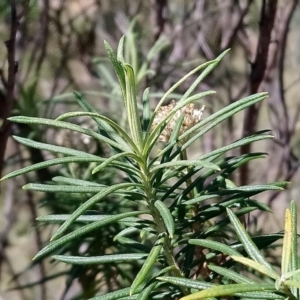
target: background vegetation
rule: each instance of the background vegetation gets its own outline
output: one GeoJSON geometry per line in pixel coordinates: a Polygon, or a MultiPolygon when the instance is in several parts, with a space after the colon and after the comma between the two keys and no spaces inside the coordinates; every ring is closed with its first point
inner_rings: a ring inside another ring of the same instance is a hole
{"type": "MultiPolygon", "coordinates": [[[[141,93],[146,86],[151,86],[151,99],[153,106],[164,92],[190,70],[203,62],[214,58],[227,48],[232,48],[220,65],[197,87],[197,92],[213,89],[217,91],[206,103],[205,117],[245,96],[261,91],[267,91],[270,95],[268,101],[248,109],[244,115],[238,114],[204,136],[199,148],[194,146],[191,157],[208,152],[234,141],[259,129],[271,128],[275,140],[257,144],[254,150],[269,153],[269,157],[261,161],[259,166],[249,163],[233,176],[235,181],[240,184],[287,180],[291,182],[286,193],[264,193],[259,199],[266,202],[274,210],[274,215],[261,214],[251,215],[248,227],[253,233],[275,231],[283,229],[283,212],[292,197],[298,201],[299,137],[298,129],[299,111],[299,20],[300,14],[298,1],[258,1],[175,1],[117,1],[77,0],[11,1],[1,0],[1,41],[7,41],[0,46],[1,67],[0,115],[1,119],[0,140],[0,171],[4,174],[21,167],[53,158],[46,152],[20,145],[10,138],[12,134],[42,142],[53,143],[104,156],[108,154],[109,150],[78,134],[67,134],[63,131],[22,124],[12,124],[6,121],[7,116],[16,115],[54,118],[63,112],[76,110],[77,106],[71,91],[78,90],[102,113],[116,120],[122,120],[121,101],[118,84],[107,58],[103,43],[105,38],[115,50],[121,36],[127,33],[126,58],[140,74],[138,78],[141,93]],[[138,51],[133,51],[136,44],[138,51]]],[[[30,268],[31,259],[48,239],[51,233],[35,224],[36,216],[48,213],[67,213],[74,210],[82,200],[77,196],[61,201],[63,195],[46,195],[30,191],[23,191],[19,188],[28,181],[46,182],[55,176],[70,172],[77,178],[84,178],[109,184],[118,181],[118,174],[106,172],[88,177],[87,166],[61,169],[53,167],[1,183],[0,279],[3,299],[69,299],[76,296],[99,271],[92,272],[74,268],[73,272],[82,276],[66,277],[67,271],[62,264],[50,266],[48,261],[41,261],[30,268]],[[19,287],[18,291],[7,291],[11,287],[19,287]],[[32,285],[35,281],[43,284],[32,285]],[[69,284],[65,289],[65,279],[69,284]]],[[[97,207],[107,213],[117,210],[114,199],[109,199],[110,207],[97,207]]],[[[192,81],[187,81],[173,96],[176,100],[189,86],[192,81]]],[[[93,126],[84,119],[76,118],[77,123],[88,127],[93,126]]],[[[73,249],[74,255],[82,250],[80,241],[73,249]]],[[[109,241],[110,233],[99,231],[100,239],[103,233],[109,241]]],[[[241,149],[241,153],[247,153],[251,150],[248,146],[241,149]]],[[[106,285],[113,284],[107,279],[106,285]]],[[[276,253],[272,256],[276,262],[276,253]]]]}

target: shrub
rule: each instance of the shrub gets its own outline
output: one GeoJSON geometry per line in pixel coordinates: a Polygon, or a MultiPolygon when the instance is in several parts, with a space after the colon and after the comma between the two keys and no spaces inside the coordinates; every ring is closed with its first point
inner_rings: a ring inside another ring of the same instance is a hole
{"type": "Polygon", "coordinates": [[[215,68],[228,51],[216,58],[195,68],[170,88],[159,101],[152,114],[150,107],[150,91],[146,89],[141,98],[137,95],[136,76],[132,66],[124,61],[122,38],[116,54],[106,42],[105,46],[119,82],[127,118],[127,128],[96,112],[77,91],[74,94],[83,111],[63,113],[55,120],[21,116],[11,117],[11,121],[35,126],[39,125],[68,130],[89,136],[98,143],[110,147],[113,154],[108,158],[79,150],[35,141],[26,138],[14,137],[22,144],[59,155],[55,158],[14,171],[5,176],[2,180],[55,165],[82,164],[87,167],[82,178],[74,176],[74,172],[65,172],[63,176],[55,176],[50,183],[28,183],[23,188],[27,190],[54,193],[54,197],[63,204],[77,206],[71,214],[65,214],[58,208],[57,213],[39,217],[39,221],[49,224],[57,223],[61,224],[47,245],[35,257],[35,262],[50,256],[55,260],[73,265],[69,274],[73,280],[78,277],[83,287],[83,298],[96,300],[129,299],[181,299],[188,300],[233,295],[243,299],[296,299],[299,285],[295,279],[290,280],[298,266],[296,243],[296,210],[293,203],[291,213],[288,209],[283,251],[282,276],[278,275],[258,250],[267,247],[281,238],[283,234],[272,234],[250,238],[239,219],[255,210],[269,211],[268,207],[253,198],[266,190],[281,190],[287,182],[279,182],[238,187],[231,180],[232,173],[245,163],[264,157],[265,153],[253,153],[226,157],[227,152],[247,144],[272,138],[268,131],[261,131],[193,159],[188,159],[188,148],[203,137],[211,129],[240,111],[265,99],[267,94],[261,93],[241,99],[207,117],[202,119],[203,108],[197,109],[194,103],[213,94],[214,91],[195,93],[197,86],[215,68]],[[178,101],[164,105],[176,88],[195,73],[199,75],[178,101]],[[75,117],[89,117],[97,124],[98,130],[94,130],[66,121],[75,117]],[[243,269],[238,262],[263,274],[258,280],[239,274],[243,269]],[[114,180],[101,180],[108,171],[110,176],[114,180]]]}

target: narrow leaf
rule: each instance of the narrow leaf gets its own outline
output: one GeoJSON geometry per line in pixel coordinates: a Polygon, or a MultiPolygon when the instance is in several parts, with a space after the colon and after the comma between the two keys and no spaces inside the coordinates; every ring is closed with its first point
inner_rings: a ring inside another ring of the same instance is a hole
{"type": "Polygon", "coordinates": [[[160,238],[155,244],[152,249],[142,267],[132,283],[130,290],[130,295],[132,295],[136,290],[144,281],[149,272],[155,263],[160,252],[163,246],[164,240],[164,238],[160,238]]]}
{"type": "Polygon", "coordinates": [[[68,177],[60,176],[56,176],[52,178],[52,181],[57,183],[64,184],[72,185],[83,186],[98,186],[98,187],[102,186],[102,187],[106,185],[90,181],[78,179],[68,177]]]}
{"type": "Polygon", "coordinates": [[[215,250],[225,254],[228,255],[242,256],[239,252],[233,249],[232,247],[216,241],[212,241],[203,239],[190,239],[188,242],[189,244],[196,245],[207,248],[215,250]]]}
{"type": "Polygon", "coordinates": [[[105,160],[99,157],[80,156],[76,157],[77,156],[72,156],[70,157],[56,158],[31,165],[18,170],[12,172],[4,176],[0,179],[0,181],[15,177],[31,172],[35,171],[52,166],[61,164],[74,163],[84,163],[97,162],[101,163],[105,160]]]}
{"type": "MultiPolygon", "coordinates": [[[[298,241],[297,228],[298,230],[297,222],[298,218],[297,217],[297,208],[294,201],[291,201],[290,207],[291,211],[292,223],[292,245],[291,264],[291,270],[292,272],[298,270],[299,270],[298,251],[298,241]]],[[[296,287],[292,287],[292,291],[293,293],[296,297],[298,299],[300,295],[299,296],[299,291],[296,287]]],[[[296,281],[300,282],[300,278],[298,273],[297,276],[293,277],[293,279],[298,280],[296,281]]]]}
{"type": "Polygon", "coordinates": [[[266,267],[266,268],[270,270],[270,274],[273,274],[272,278],[277,277],[278,277],[277,273],[275,272],[273,268],[260,253],[258,249],[254,243],[251,239],[247,232],[243,227],[241,223],[234,213],[229,209],[227,208],[226,207],[227,213],[234,228],[247,253],[252,259],[266,267]]]}
{"type": "Polygon", "coordinates": [[[261,273],[276,280],[277,278],[278,280],[279,276],[275,271],[271,270],[267,267],[264,265],[260,263],[245,257],[237,256],[231,256],[231,258],[235,261],[239,262],[251,268],[256,270],[261,273]]]}
{"type": "MultiPolygon", "coordinates": [[[[56,223],[63,222],[69,219],[71,215],[72,214],[53,214],[51,215],[47,215],[38,217],[36,220],[42,222],[47,222],[56,223]]],[[[88,223],[102,220],[107,219],[112,217],[113,215],[100,214],[98,215],[82,215],[76,219],[76,222],[88,222],[88,223]]],[[[135,218],[131,217],[132,218],[124,218],[117,222],[137,222],[143,220],[139,218],[135,218]]]]}
{"type": "Polygon", "coordinates": [[[300,289],[300,282],[292,280],[287,280],[283,283],[286,285],[292,287],[297,287],[295,288],[300,289]]]}
{"type": "Polygon", "coordinates": [[[158,283],[156,282],[154,282],[150,284],[138,295],[137,300],[147,300],[152,298],[149,298],[150,295],[153,290],[154,290],[158,283]]]}
{"type": "Polygon", "coordinates": [[[107,159],[102,163],[96,167],[92,170],[92,174],[94,174],[98,172],[111,165],[115,162],[121,158],[126,157],[130,157],[136,161],[139,162],[141,162],[140,157],[131,152],[123,152],[114,155],[107,159]]]}
{"type": "MultiPolygon", "coordinates": [[[[127,296],[129,296],[130,288],[130,287],[126,288],[107,293],[104,295],[99,295],[89,299],[90,300],[119,300],[127,296]]],[[[136,289],[136,291],[132,294],[137,294],[141,292],[143,290],[144,286],[145,285],[141,285],[140,287],[136,289]]]]}
{"type": "Polygon", "coordinates": [[[169,209],[164,202],[160,201],[161,200],[156,200],[154,204],[159,213],[163,220],[167,230],[171,238],[173,238],[175,229],[175,226],[174,221],[169,209]]]}
{"type": "Polygon", "coordinates": [[[150,125],[151,114],[149,98],[149,93],[150,89],[148,88],[146,88],[143,94],[142,100],[143,102],[143,124],[142,129],[145,135],[146,133],[149,134],[150,132],[151,123],[150,125]]]}
{"type": "Polygon", "coordinates": [[[124,48],[124,44],[125,36],[122,36],[119,42],[117,50],[117,60],[121,62],[125,61],[124,60],[123,53],[124,48]]]}
{"type": "Polygon", "coordinates": [[[98,156],[81,151],[68,148],[60,146],[52,145],[44,143],[37,142],[33,140],[16,136],[13,136],[14,139],[20,143],[26,146],[37,149],[44,150],[51,152],[58,153],[70,156],[75,156],[88,157],[97,159],[101,159],[98,156]]]}
{"type": "MultiPolygon", "coordinates": [[[[100,128],[101,132],[103,130],[107,135],[107,137],[109,137],[116,141],[116,142],[121,144],[125,146],[123,147],[128,147],[128,146],[118,133],[106,122],[105,121],[95,117],[92,117],[96,123],[97,123],[100,128]]],[[[89,111],[87,112],[97,113],[97,111],[85,100],[81,94],[75,91],[74,90],[74,94],[76,98],[78,103],[84,110],[89,111]]],[[[108,95],[102,95],[109,98],[113,96],[115,96],[111,94],[106,94],[108,95]]]]}
{"type": "Polygon", "coordinates": [[[24,185],[22,188],[25,190],[31,190],[43,192],[50,192],[54,193],[58,192],[69,193],[98,193],[106,189],[108,187],[104,186],[97,187],[95,186],[82,186],[62,185],[54,185],[40,184],[31,183],[24,185]]]}
{"type": "Polygon", "coordinates": [[[143,139],[142,134],[142,127],[139,115],[136,96],[136,88],[135,75],[133,69],[130,65],[126,64],[127,65],[124,65],[125,74],[126,74],[125,78],[126,90],[126,99],[125,104],[127,112],[128,121],[132,137],[137,147],[141,152],[142,150],[143,139]]]}
{"type": "Polygon", "coordinates": [[[175,89],[181,85],[184,81],[202,69],[208,68],[211,65],[218,63],[217,59],[210,61],[198,66],[191,71],[183,77],[168,90],[161,99],[157,105],[155,109],[155,111],[156,113],[161,106],[162,106],[165,101],[175,89]]]}
{"type": "Polygon", "coordinates": [[[107,137],[113,136],[115,139],[118,135],[119,137],[116,141],[116,142],[121,143],[124,148],[125,149],[130,150],[130,147],[128,147],[128,143],[133,149],[137,149],[134,143],[124,130],[116,123],[112,120],[106,117],[93,112],[83,112],[79,111],[81,112],[68,112],[61,115],[54,120],[57,121],[63,121],[68,118],[85,116],[86,117],[91,117],[95,120],[100,120],[101,122],[100,123],[103,128],[104,126],[102,125],[106,123],[110,126],[106,128],[110,131],[107,132],[107,137]],[[115,134],[112,135],[112,134],[114,130],[115,134]],[[124,137],[124,140],[121,138],[120,137],[124,137]]]}
{"type": "Polygon", "coordinates": [[[129,254],[124,253],[124,254],[105,255],[101,256],[89,257],[69,256],[61,255],[55,255],[51,257],[54,259],[68,264],[79,265],[83,265],[100,264],[109,263],[130,262],[146,258],[148,255],[148,253],[141,253],[129,254]]]}
{"type": "Polygon", "coordinates": [[[92,231],[100,228],[107,225],[118,221],[119,220],[129,217],[136,216],[140,214],[147,214],[150,212],[146,211],[137,211],[135,212],[129,212],[116,215],[109,218],[105,218],[105,219],[88,224],[72,232],[67,234],[60,238],[54,241],[49,243],[48,245],[38,252],[36,256],[32,259],[39,259],[51,253],[74,239],[78,238],[92,231]]]}
{"type": "Polygon", "coordinates": [[[202,160],[181,160],[179,161],[174,161],[161,164],[154,167],[153,168],[151,171],[151,173],[153,173],[158,170],[163,168],[167,168],[183,166],[188,167],[194,167],[199,166],[197,167],[202,167],[218,171],[220,171],[220,170],[219,166],[216,165],[210,162],[209,162],[202,160]]]}
{"type": "Polygon", "coordinates": [[[71,123],[60,121],[50,120],[52,119],[37,118],[29,117],[18,116],[14,117],[10,117],[9,120],[13,122],[28,124],[43,125],[51,126],[57,128],[66,129],[84,134],[92,137],[99,141],[101,141],[107,144],[117,148],[123,151],[128,151],[128,148],[104,136],[93,131],[71,123]]]}
{"type": "Polygon", "coordinates": [[[193,142],[197,140],[207,132],[223,121],[227,119],[243,109],[263,100],[267,97],[267,93],[259,93],[261,94],[252,95],[241,100],[235,102],[227,106],[216,113],[207,118],[200,122],[196,125],[188,130],[179,137],[179,141],[185,139],[193,132],[197,130],[201,127],[210,122],[211,123],[191,138],[182,146],[182,150],[183,150],[190,146],[193,142]]]}
{"type": "Polygon", "coordinates": [[[75,210],[72,215],[68,220],[64,222],[54,235],[51,240],[53,240],[57,238],[64,233],[71,224],[81,215],[88,209],[105,197],[114,192],[123,188],[129,188],[133,186],[135,187],[139,185],[135,183],[123,183],[121,184],[117,184],[107,188],[100,192],[95,195],[75,210]]]}
{"type": "Polygon", "coordinates": [[[238,293],[254,292],[263,291],[273,291],[274,289],[274,285],[270,284],[231,284],[227,285],[224,285],[216,286],[212,288],[201,291],[184,297],[179,300],[192,300],[203,299],[209,297],[214,297],[227,296],[234,295],[238,293]]]}
{"type": "Polygon", "coordinates": [[[208,265],[208,268],[213,271],[220,275],[237,283],[242,283],[255,284],[256,282],[244,276],[243,276],[239,273],[233,271],[233,270],[221,267],[214,265],[208,265]]]}
{"type": "Polygon", "coordinates": [[[104,44],[107,52],[111,61],[120,83],[122,93],[124,98],[126,97],[126,89],[125,78],[125,74],[123,66],[121,62],[119,61],[118,60],[113,50],[109,44],[105,41],[104,40],[104,44]]]}
{"type": "Polygon", "coordinates": [[[157,277],[157,280],[160,280],[177,286],[181,286],[187,288],[197,289],[200,290],[209,288],[215,286],[215,284],[210,283],[202,281],[200,281],[189,279],[178,277],[164,276],[162,277],[157,277]]]}
{"type": "Polygon", "coordinates": [[[290,265],[291,261],[292,247],[292,234],[293,228],[291,212],[288,208],[285,214],[285,229],[283,243],[282,254],[282,258],[281,269],[282,275],[286,274],[289,270],[290,265]]]}

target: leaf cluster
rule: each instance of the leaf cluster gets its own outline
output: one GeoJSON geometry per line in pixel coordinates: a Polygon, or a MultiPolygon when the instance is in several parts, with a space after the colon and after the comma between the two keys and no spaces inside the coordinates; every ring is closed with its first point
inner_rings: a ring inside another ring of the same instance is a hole
{"type": "MultiPolygon", "coordinates": [[[[101,288],[102,281],[94,276],[95,283],[84,297],[95,300],[116,299],[191,299],[211,298],[226,295],[233,295],[246,299],[281,299],[283,294],[294,295],[297,285],[289,281],[291,271],[297,269],[296,264],[290,269],[291,262],[296,250],[288,243],[289,237],[285,237],[283,275],[279,276],[258,251],[278,240],[283,235],[273,234],[251,239],[238,220],[254,210],[270,211],[268,207],[256,200],[256,195],[269,190],[282,190],[287,182],[279,182],[238,187],[232,181],[232,174],[241,166],[249,161],[263,158],[265,153],[251,153],[243,155],[227,156],[228,152],[250,143],[272,138],[268,131],[258,132],[193,159],[187,159],[187,150],[195,142],[201,140],[206,133],[228,118],[252,105],[259,103],[267,97],[267,93],[261,93],[241,99],[214,113],[185,131],[181,132],[185,116],[181,115],[163,149],[155,151],[160,136],[174,116],[181,113],[183,108],[205,97],[212,95],[214,91],[195,93],[197,87],[225,56],[226,51],[216,58],[195,68],[170,88],[159,101],[153,113],[150,108],[150,89],[145,90],[140,101],[137,91],[137,78],[133,67],[125,62],[123,55],[124,38],[121,40],[116,54],[106,41],[105,46],[118,79],[128,123],[126,128],[109,118],[98,113],[79,92],[73,92],[82,111],[64,113],[54,120],[43,118],[19,116],[10,118],[11,121],[32,126],[48,126],[87,135],[98,143],[107,145],[113,153],[110,158],[66,147],[38,142],[22,137],[14,137],[19,143],[44,151],[48,151],[59,156],[9,173],[2,180],[11,178],[52,166],[76,164],[86,164],[90,175],[84,178],[73,178],[71,174],[56,176],[46,183],[29,183],[22,187],[26,190],[53,193],[54,197],[62,197],[68,201],[78,199],[72,213],[58,213],[39,217],[38,221],[48,224],[59,224],[59,228],[46,246],[36,254],[35,261],[48,257],[78,267],[74,272],[80,272],[83,265],[104,278],[107,290],[101,288]],[[184,81],[196,74],[196,79],[176,103],[175,107],[153,128],[153,121],[168,98],[184,81]],[[276,285],[268,283],[260,284],[239,274],[231,269],[238,261],[276,280],[276,285]],[[90,117],[97,125],[98,130],[91,130],[67,120],[76,117],[90,117]],[[109,170],[114,170],[115,174],[123,174],[119,181],[105,182],[95,181],[95,174],[103,174],[109,170]],[[110,201],[114,201],[116,210],[101,211],[110,201]],[[120,288],[111,291],[112,282],[120,288]],[[227,226],[232,223],[234,231],[227,226]],[[290,257],[292,247],[294,254],[290,257]],[[95,296],[97,289],[100,294],[95,296]]],[[[286,232],[295,237],[294,223],[288,220],[286,232]]]]}

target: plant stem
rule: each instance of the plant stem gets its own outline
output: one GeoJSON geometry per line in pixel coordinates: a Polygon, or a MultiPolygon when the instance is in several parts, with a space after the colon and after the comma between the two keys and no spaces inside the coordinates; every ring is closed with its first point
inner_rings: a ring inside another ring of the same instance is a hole
{"type": "MultiPolygon", "coordinates": [[[[192,209],[192,213],[193,217],[197,215],[198,211],[198,205],[196,204],[194,205],[193,205],[192,209]]],[[[184,160],[188,160],[187,154],[187,150],[185,149],[181,152],[182,156],[183,161],[184,160]]],[[[189,187],[192,183],[191,177],[190,177],[188,178],[187,178],[186,182],[186,186],[189,187]]],[[[194,194],[193,188],[189,193],[189,198],[192,199],[193,199],[195,195],[194,194]]]]}
{"type": "MultiPolygon", "coordinates": [[[[145,190],[147,198],[147,202],[155,224],[158,235],[165,234],[165,241],[163,247],[167,263],[170,266],[175,266],[172,270],[173,276],[184,278],[183,274],[182,274],[178,265],[175,259],[173,251],[172,242],[170,238],[167,233],[167,230],[159,212],[154,205],[155,199],[156,198],[153,192],[150,177],[150,171],[145,167],[142,169],[145,176],[144,177],[145,181],[144,182],[145,190]]],[[[188,288],[181,287],[181,289],[185,296],[189,294],[188,288]]]]}

